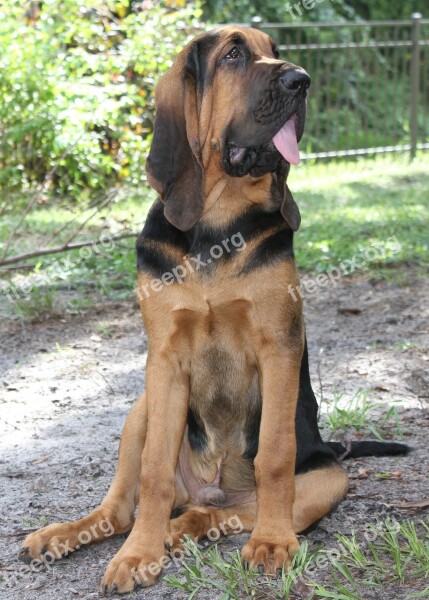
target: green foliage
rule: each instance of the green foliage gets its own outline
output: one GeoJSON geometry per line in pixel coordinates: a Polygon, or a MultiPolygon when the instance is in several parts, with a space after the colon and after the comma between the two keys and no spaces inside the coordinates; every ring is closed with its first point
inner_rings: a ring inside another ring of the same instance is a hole
{"type": "MultiPolygon", "coordinates": [[[[415,523],[410,520],[400,523],[394,519],[387,518],[382,522],[369,527],[369,535],[374,541],[368,541],[367,545],[358,541],[354,532],[349,536],[337,534],[337,539],[340,545],[341,551],[338,559],[330,559],[333,567],[331,574],[333,583],[325,587],[317,583],[311,584],[314,588],[318,597],[342,600],[363,600],[366,596],[358,588],[362,589],[375,587],[384,588],[393,584],[414,584],[421,588],[429,575],[429,529],[427,520],[422,520],[415,523]]],[[[428,587],[422,591],[410,594],[408,598],[428,597],[428,587]]]]}
{"type": "Polygon", "coordinates": [[[337,0],[315,0],[314,7],[310,10],[306,10],[300,1],[301,17],[294,7],[298,0],[258,0],[254,1],[248,0],[206,0],[203,5],[205,18],[212,22],[222,22],[249,23],[253,16],[261,17],[264,22],[276,23],[289,22],[296,19],[302,21],[335,20],[338,18],[335,4],[337,0]]]}
{"type": "Polygon", "coordinates": [[[203,550],[203,544],[197,544],[185,535],[185,558],[182,562],[179,576],[168,575],[162,580],[167,586],[180,590],[188,600],[209,596],[221,600],[237,600],[243,598],[277,598],[286,600],[301,596],[304,589],[308,598],[328,598],[332,600],[363,600],[368,597],[367,589],[389,589],[392,599],[405,584],[404,593],[416,590],[406,598],[428,598],[428,588],[422,589],[429,575],[429,525],[427,519],[415,522],[408,520],[399,523],[396,519],[387,518],[375,525],[371,524],[365,533],[365,539],[359,540],[354,530],[349,536],[336,534],[337,548],[309,550],[307,541],[303,542],[289,569],[283,569],[280,579],[259,575],[256,571],[243,569],[239,552],[224,552],[216,546],[203,550]]]}
{"type": "Polygon", "coordinates": [[[39,287],[33,287],[28,295],[19,297],[15,302],[15,312],[21,319],[29,321],[38,321],[50,318],[54,315],[59,314],[57,299],[55,291],[53,288],[47,289],[43,289],[39,287]]]}
{"type": "MultiPolygon", "coordinates": [[[[419,12],[428,17],[428,7],[427,0],[406,0],[394,2],[390,0],[379,0],[375,2],[371,0],[314,0],[314,6],[307,10],[302,1],[294,0],[257,0],[253,2],[249,0],[205,0],[203,4],[205,18],[214,22],[237,22],[248,23],[253,16],[260,16],[264,22],[278,23],[292,20],[303,21],[323,21],[354,20],[363,19],[367,20],[376,19],[409,19],[412,13],[419,12]],[[300,12],[292,8],[298,3],[301,8],[300,12]]],[[[308,1],[306,6],[312,6],[308,1]]]]}
{"type": "Polygon", "coordinates": [[[344,399],[341,394],[334,392],[332,401],[328,403],[327,413],[323,415],[319,424],[322,429],[327,429],[329,433],[325,437],[330,440],[335,434],[343,436],[347,433],[357,434],[367,433],[380,440],[384,440],[386,431],[390,434],[390,429],[394,422],[396,426],[396,435],[402,437],[398,412],[396,407],[373,401],[368,397],[368,390],[359,389],[351,400],[344,399]]]}
{"type": "Polygon", "coordinates": [[[286,15],[284,8],[285,3],[278,0],[257,0],[253,2],[250,0],[206,0],[204,3],[204,17],[213,22],[225,23],[229,22],[242,23],[249,23],[253,16],[260,16],[265,22],[279,22],[285,19],[286,15]]]}
{"type": "Polygon", "coordinates": [[[34,1],[26,13],[21,0],[10,0],[7,10],[0,8],[0,117],[2,124],[0,136],[0,190],[10,192],[30,188],[44,180],[49,172],[49,188],[77,197],[82,189],[95,190],[121,180],[137,185],[143,180],[145,154],[148,148],[152,126],[154,84],[159,76],[168,69],[174,56],[193,33],[192,26],[200,14],[197,3],[189,3],[184,9],[171,2],[143,3],[140,11],[131,11],[128,0],[106,2],[102,0],[44,0],[40,9],[34,1]]]}
{"type": "Polygon", "coordinates": [[[378,0],[375,2],[372,0],[336,0],[335,4],[337,5],[339,13],[343,4],[346,9],[352,10],[358,16],[366,20],[400,19],[409,19],[412,13],[419,12],[428,17],[428,5],[427,0],[401,0],[401,2],[392,2],[392,0],[378,0]]]}
{"type": "MultiPolygon", "coordinates": [[[[0,8],[0,191],[18,197],[21,192],[45,182],[46,189],[74,198],[86,198],[93,192],[123,181],[139,187],[144,179],[144,162],[150,144],[153,121],[153,88],[159,76],[169,68],[173,58],[187,40],[196,33],[197,20],[202,14],[199,1],[170,0],[133,3],[129,0],[50,0],[23,3],[19,0],[9,0],[6,8],[0,8]]],[[[408,115],[402,110],[407,101],[405,85],[398,85],[395,76],[390,73],[392,61],[389,56],[372,49],[352,56],[345,52],[325,53],[321,56],[305,51],[286,57],[318,74],[313,84],[308,125],[302,148],[308,152],[382,144],[387,141],[386,132],[393,138],[389,143],[408,141],[408,115]],[[385,77],[382,93],[377,85],[368,85],[368,80],[379,80],[380,73],[385,77]],[[312,117],[312,110],[317,111],[317,119],[312,117]]],[[[420,0],[408,0],[395,9],[387,0],[372,5],[366,0],[324,0],[305,12],[302,20],[356,19],[365,16],[365,10],[373,18],[403,16],[423,8],[420,0]]],[[[279,0],[255,1],[207,0],[204,4],[205,15],[214,22],[227,21],[249,22],[253,15],[259,14],[267,21],[291,21],[286,5],[279,0]]],[[[319,42],[332,42],[333,32],[321,29],[319,42]]],[[[291,31],[286,41],[274,31],[274,36],[284,43],[291,43],[291,31]]],[[[427,123],[421,114],[420,130],[424,131],[427,123]]],[[[349,41],[350,31],[344,30],[345,41],[349,41]]]]}
{"type": "Polygon", "coordinates": [[[300,168],[291,169],[288,182],[300,207],[303,218],[302,226],[294,241],[297,261],[299,269],[322,273],[339,266],[343,260],[362,256],[370,246],[378,249],[374,260],[364,262],[352,274],[364,273],[392,280],[404,277],[403,284],[411,271],[409,267],[421,265],[423,270],[427,269],[428,257],[427,223],[429,216],[427,199],[429,190],[425,158],[410,165],[406,159],[396,159],[392,155],[374,160],[358,159],[354,162],[326,163],[322,161],[313,165],[309,160],[300,168]],[[386,240],[395,235],[401,247],[389,247],[386,240]],[[396,268],[402,264],[404,268],[396,268]]]}
{"type": "Polygon", "coordinates": [[[244,597],[248,598],[257,597],[270,597],[288,600],[291,592],[296,581],[313,562],[316,553],[309,551],[307,541],[302,544],[298,553],[294,556],[290,569],[282,569],[281,577],[277,579],[267,576],[260,576],[256,571],[245,569],[242,563],[239,551],[223,553],[217,544],[203,552],[201,545],[192,540],[189,536],[185,536],[185,548],[184,555],[190,560],[184,560],[178,577],[174,575],[167,575],[163,580],[168,586],[186,592],[188,599],[198,598],[200,593],[209,592],[212,596],[221,600],[239,600],[244,597]]]}

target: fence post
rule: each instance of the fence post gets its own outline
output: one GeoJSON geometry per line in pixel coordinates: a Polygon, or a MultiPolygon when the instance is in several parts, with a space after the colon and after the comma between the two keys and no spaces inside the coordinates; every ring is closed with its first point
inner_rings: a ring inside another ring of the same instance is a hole
{"type": "Polygon", "coordinates": [[[418,120],[419,98],[420,60],[420,31],[422,15],[419,13],[412,13],[412,53],[411,76],[411,93],[410,116],[410,158],[414,159],[417,151],[418,137],[418,120]]]}
{"type": "Polygon", "coordinates": [[[261,17],[259,16],[256,16],[252,17],[250,25],[252,28],[259,29],[263,21],[261,17]]]}

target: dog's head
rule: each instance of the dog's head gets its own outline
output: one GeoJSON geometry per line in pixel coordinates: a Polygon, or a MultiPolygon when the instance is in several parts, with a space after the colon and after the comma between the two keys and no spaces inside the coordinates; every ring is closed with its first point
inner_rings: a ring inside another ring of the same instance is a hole
{"type": "Polygon", "coordinates": [[[285,184],[290,165],[299,162],[298,143],[304,131],[307,91],[311,80],[303,69],[285,61],[279,60],[275,44],[268,35],[257,30],[228,26],[221,29],[201,35],[187,45],[179,55],[169,72],[161,78],[156,91],[156,114],[153,140],[146,167],[150,184],[158,191],[165,205],[165,215],[172,224],[184,231],[188,230],[201,218],[204,207],[204,180],[206,168],[214,152],[219,156],[215,166],[230,178],[248,176],[256,178],[272,173],[276,189],[280,191],[283,199],[282,214],[294,230],[299,227],[299,212],[285,184]]]}

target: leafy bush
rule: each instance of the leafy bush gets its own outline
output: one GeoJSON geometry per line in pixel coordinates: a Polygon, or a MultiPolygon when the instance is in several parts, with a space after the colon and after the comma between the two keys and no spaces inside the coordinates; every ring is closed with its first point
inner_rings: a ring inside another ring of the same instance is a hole
{"type": "Polygon", "coordinates": [[[304,3],[293,0],[204,0],[204,15],[206,19],[215,22],[237,22],[248,23],[253,16],[259,16],[266,22],[279,23],[293,20],[302,21],[336,21],[343,18],[349,20],[363,19],[367,20],[388,19],[409,19],[413,12],[420,12],[427,17],[427,0],[401,0],[401,2],[392,2],[392,0],[348,0],[318,0],[312,3],[304,3]],[[300,13],[295,7],[297,3],[301,8],[300,13]],[[307,9],[306,4],[312,8],[307,9]]]}
{"type": "Polygon", "coordinates": [[[47,0],[29,3],[27,12],[20,0],[9,0],[7,11],[0,9],[0,117],[2,124],[0,135],[0,191],[19,192],[45,180],[48,173],[51,189],[78,198],[83,189],[96,190],[123,179],[136,186],[143,180],[145,155],[150,141],[153,117],[153,87],[157,79],[170,65],[175,54],[195,31],[201,11],[197,2],[181,6],[181,1],[152,2],[148,0],[131,6],[129,0],[116,0],[108,2],[101,0],[47,0]]]}

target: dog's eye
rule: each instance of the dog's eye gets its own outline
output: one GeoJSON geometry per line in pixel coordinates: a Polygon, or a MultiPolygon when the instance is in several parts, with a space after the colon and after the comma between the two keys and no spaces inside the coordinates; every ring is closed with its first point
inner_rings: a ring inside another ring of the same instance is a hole
{"type": "Polygon", "coordinates": [[[235,60],[239,59],[242,55],[240,51],[237,46],[234,46],[225,57],[228,60],[235,60]]]}

